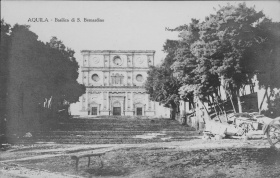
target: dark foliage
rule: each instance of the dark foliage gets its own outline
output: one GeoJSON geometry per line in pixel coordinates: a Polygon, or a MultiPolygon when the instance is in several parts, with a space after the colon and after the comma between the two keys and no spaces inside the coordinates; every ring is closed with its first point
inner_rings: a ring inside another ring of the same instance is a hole
{"type": "Polygon", "coordinates": [[[169,107],[171,110],[171,119],[175,119],[176,112],[178,111],[179,98],[178,89],[179,89],[181,85],[179,81],[173,76],[173,70],[169,67],[173,64],[174,60],[175,51],[177,47],[178,43],[177,41],[167,40],[165,44],[164,45],[164,50],[167,54],[166,58],[164,60],[160,66],[152,66],[148,72],[148,76],[145,85],[146,90],[150,96],[151,100],[156,101],[162,103],[165,107],[169,107]]]}
{"type": "Polygon", "coordinates": [[[61,112],[67,110],[70,103],[77,102],[79,98],[85,91],[85,87],[77,83],[78,71],[78,64],[74,57],[74,51],[65,47],[63,43],[54,37],[46,44],[38,40],[38,36],[33,32],[29,30],[29,26],[16,24],[11,29],[2,19],[1,24],[1,111],[1,122],[5,122],[7,126],[7,132],[10,134],[17,132],[23,132],[44,129],[49,129],[51,125],[55,125],[61,112]]]}

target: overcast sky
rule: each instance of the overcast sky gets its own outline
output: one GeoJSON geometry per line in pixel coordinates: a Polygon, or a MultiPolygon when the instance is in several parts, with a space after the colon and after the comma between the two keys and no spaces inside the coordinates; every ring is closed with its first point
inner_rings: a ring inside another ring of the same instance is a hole
{"type": "MultiPolygon", "coordinates": [[[[166,55],[162,52],[162,47],[166,39],[177,39],[179,32],[174,32],[166,31],[166,28],[174,28],[180,25],[188,24],[192,18],[204,20],[205,16],[215,13],[213,6],[218,10],[219,4],[224,5],[228,2],[214,1],[207,2],[205,1],[190,1],[178,2],[165,1],[159,2],[155,1],[129,2],[124,1],[114,2],[92,2],[84,1],[80,2],[76,1],[41,1],[37,2],[33,1],[1,1],[1,17],[8,23],[12,25],[16,23],[31,25],[30,29],[38,35],[40,40],[45,42],[50,40],[51,36],[55,36],[59,39],[63,41],[66,46],[75,50],[77,61],[81,60],[80,50],[156,50],[156,64],[166,55]],[[104,22],[71,22],[72,18],[104,19],[104,22]],[[47,18],[49,22],[28,22],[28,18],[47,18]],[[62,19],[60,18],[69,19],[70,22],[55,22],[55,18],[62,19]]],[[[280,21],[280,5],[279,1],[248,1],[245,3],[249,6],[255,5],[257,10],[261,10],[274,21],[280,21]]],[[[230,1],[230,4],[237,4],[243,1],[230,1]]]]}

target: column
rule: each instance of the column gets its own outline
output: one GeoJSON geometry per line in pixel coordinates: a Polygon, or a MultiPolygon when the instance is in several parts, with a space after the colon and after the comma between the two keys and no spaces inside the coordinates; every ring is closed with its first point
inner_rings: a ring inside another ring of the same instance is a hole
{"type": "Polygon", "coordinates": [[[104,110],[104,108],[106,104],[105,102],[106,102],[105,96],[106,97],[105,95],[107,94],[104,92],[102,92],[102,99],[101,106],[100,110],[104,110]]]}
{"type": "Polygon", "coordinates": [[[110,98],[109,95],[109,91],[107,91],[107,110],[110,110],[110,100],[109,102],[110,98]]]}
{"type": "Polygon", "coordinates": [[[126,99],[124,95],[123,99],[122,106],[123,104],[122,111],[121,115],[125,115],[125,112],[126,108],[125,110],[126,104],[126,99]]]}
{"type": "MultiPolygon", "coordinates": [[[[108,86],[109,86],[113,85],[111,83],[111,69],[110,71],[111,63],[111,56],[109,51],[108,60],[108,65],[109,69],[108,76],[108,86]]],[[[110,107],[109,106],[109,108],[110,108],[110,107]]]]}
{"type": "Polygon", "coordinates": [[[134,100],[133,99],[133,92],[131,92],[130,95],[130,107],[133,111],[134,107],[133,109],[133,104],[134,100]]]}
{"type": "Polygon", "coordinates": [[[88,83],[87,81],[89,87],[90,85],[89,81],[90,75],[90,71],[88,69],[87,75],[88,73],[88,78],[87,76],[88,79],[88,83]]]}
{"type": "Polygon", "coordinates": [[[105,63],[106,59],[104,53],[103,56],[103,67],[106,67],[106,61],[105,63]]]}
{"type": "Polygon", "coordinates": [[[129,105],[128,100],[128,94],[129,93],[125,92],[125,104],[126,102],[125,110],[128,110],[128,103],[129,105]]]}
{"type": "Polygon", "coordinates": [[[147,115],[146,114],[146,104],[144,104],[143,111],[143,116],[147,115]]]}
{"type": "Polygon", "coordinates": [[[131,62],[132,66],[130,67],[134,68],[134,60],[135,56],[134,58],[134,53],[132,54],[132,58],[131,62]]]}
{"type": "Polygon", "coordinates": [[[86,108],[87,115],[89,115],[88,112],[90,108],[89,107],[89,91],[86,91],[86,97],[85,110],[86,108]]]}
{"type": "Polygon", "coordinates": [[[88,53],[87,60],[87,64],[88,62],[87,66],[90,67],[90,53],[88,53]]]}
{"type": "Polygon", "coordinates": [[[149,98],[149,94],[146,94],[147,98],[147,103],[148,105],[147,110],[151,110],[151,102],[149,98]]]}

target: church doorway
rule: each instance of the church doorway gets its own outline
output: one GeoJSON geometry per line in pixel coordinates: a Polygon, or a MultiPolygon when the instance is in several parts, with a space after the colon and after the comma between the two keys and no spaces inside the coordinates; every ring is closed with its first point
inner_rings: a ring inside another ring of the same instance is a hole
{"type": "Polygon", "coordinates": [[[97,115],[97,107],[92,107],[92,115],[97,115]]]}
{"type": "Polygon", "coordinates": [[[117,101],[113,103],[113,115],[121,115],[121,103],[118,101],[117,101]]]}
{"type": "Polygon", "coordinates": [[[137,110],[136,114],[141,116],[142,114],[142,107],[137,107],[136,112],[137,110]]]}
{"type": "Polygon", "coordinates": [[[113,115],[121,115],[121,107],[113,107],[113,115]]]}

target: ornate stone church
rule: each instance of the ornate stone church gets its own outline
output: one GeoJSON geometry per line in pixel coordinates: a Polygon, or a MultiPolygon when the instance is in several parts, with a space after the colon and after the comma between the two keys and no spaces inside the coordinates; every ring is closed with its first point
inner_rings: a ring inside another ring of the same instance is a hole
{"type": "Polygon", "coordinates": [[[157,115],[156,111],[160,112],[162,117],[165,109],[149,99],[149,95],[145,91],[144,85],[147,75],[147,71],[149,70],[149,66],[154,65],[154,61],[155,51],[149,50],[127,50],[123,51],[109,50],[84,50],[80,52],[83,54],[83,60],[81,70],[82,83],[86,86],[86,92],[80,99],[81,106],[80,115],[98,116],[103,115],[139,116],[155,116],[157,115]]]}

